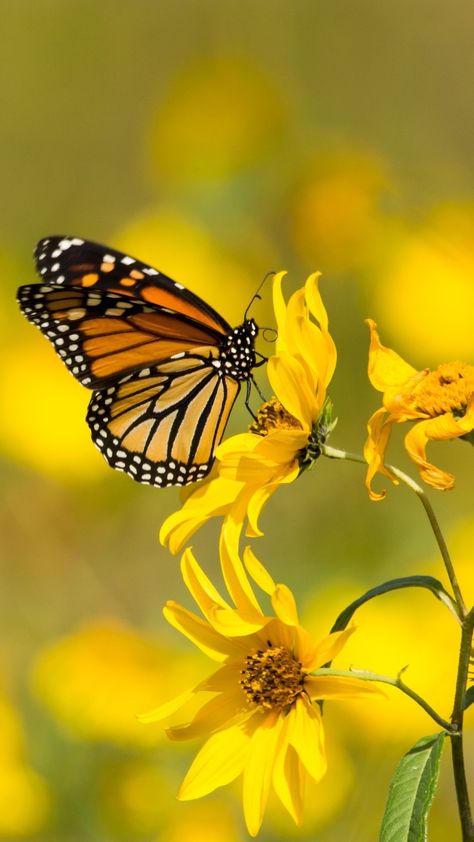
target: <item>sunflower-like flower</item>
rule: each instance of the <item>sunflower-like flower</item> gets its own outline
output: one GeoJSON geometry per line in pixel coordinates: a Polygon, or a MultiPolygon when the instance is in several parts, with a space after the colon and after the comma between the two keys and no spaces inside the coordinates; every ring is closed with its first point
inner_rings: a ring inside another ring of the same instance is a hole
{"type": "Polygon", "coordinates": [[[326,700],[342,700],[384,695],[378,688],[356,677],[312,674],[340,652],[355,627],[330,634],[317,641],[300,625],[294,596],[285,584],[275,584],[267,571],[248,548],[244,554],[245,567],[230,545],[221,536],[221,564],[230,600],[224,599],[204,573],[189,548],[183,555],[181,565],[183,578],[204,619],[175,602],[167,602],[164,611],[166,620],[220,666],[210,676],[185,693],[140,718],[144,722],[168,721],[178,714],[182,722],[166,729],[171,740],[183,740],[204,736],[208,737],[186,775],[178,794],[180,800],[198,799],[243,775],[243,808],[249,834],[256,835],[260,828],[271,787],[296,823],[301,824],[303,817],[305,782],[308,776],[317,781],[325,774],[326,764],[321,709],[315,702],[326,700]],[[264,615],[249,577],[271,598],[274,614],[264,615]]]}
{"type": "Polygon", "coordinates": [[[281,286],[285,272],[281,272],[274,277],[273,298],[278,335],[274,355],[268,360],[267,371],[274,396],[261,407],[248,432],[231,437],[220,445],[216,453],[216,464],[208,479],[200,483],[189,492],[181,509],[169,517],[162,526],[159,539],[175,554],[202,524],[216,515],[229,516],[241,528],[248,517],[247,535],[253,537],[261,535],[258,525],[258,517],[264,504],[281,483],[290,483],[320,455],[320,449],[331,429],[330,406],[326,391],[336,366],[336,349],[328,330],[328,317],[318,289],[319,272],[311,275],[303,288],[294,293],[286,305],[281,286]]]}
{"type": "Polygon", "coordinates": [[[366,484],[371,500],[379,500],[385,498],[386,491],[379,493],[372,490],[372,481],[377,473],[383,474],[395,484],[399,481],[384,463],[384,456],[393,424],[409,421],[419,421],[405,436],[405,446],[408,453],[417,466],[421,477],[426,483],[442,491],[454,486],[454,477],[426,460],[426,445],[431,440],[446,440],[463,437],[467,438],[474,428],[474,366],[461,362],[442,363],[433,372],[428,368],[418,371],[406,362],[394,351],[381,344],[375,321],[368,319],[371,337],[369,355],[368,375],[373,386],[383,393],[383,406],[372,415],[368,423],[368,438],[363,452],[368,465],[366,484]]]}

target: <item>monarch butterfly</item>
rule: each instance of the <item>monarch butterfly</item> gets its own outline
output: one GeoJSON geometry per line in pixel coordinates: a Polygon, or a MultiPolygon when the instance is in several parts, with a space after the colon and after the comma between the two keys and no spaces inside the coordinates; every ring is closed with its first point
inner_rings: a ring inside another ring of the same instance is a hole
{"type": "Polygon", "coordinates": [[[138,482],[158,486],[183,485],[202,479],[211,469],[215,450],[220,441],[242,382],[252,380],[252,369],[257,365],[254,344],[259,330],[254,320],[245,318],[242,324],[232,329],[222,317],[201,299],[159,271],[123,253],[80,238],[55,236],[40,240],[35,250],[36,269],[43,282],[19,287],[18,300],[22,312],[51,342],[66,366],[83,385],[93,390],[86,417],[93,440],[111,467],[124,472],[138,482]]]}

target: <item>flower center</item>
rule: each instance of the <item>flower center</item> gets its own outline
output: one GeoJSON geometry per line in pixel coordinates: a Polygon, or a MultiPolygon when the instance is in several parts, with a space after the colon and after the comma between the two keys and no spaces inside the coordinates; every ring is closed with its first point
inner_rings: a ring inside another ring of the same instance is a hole
{"type": "Polygon", "coordinates": [[[271,399],[263,404],[258,411],[257,418],[249,425],[249,432],[262,436],[266,436],[270,433],[285,430],[303,430],[302,426],[298,420],[286,410],[276,397],[272,397],[271,399]]]}
{"type": "Polygon", "coordinates": [[[303,692],[305,675],[301,665],[285,647],[274,646],[268,641],[269,647],[265,650],[260,650],[247,656],[245,668],[241,672],[242,677],[240,683],[248,700],[257,705],[263,710],[282,710],[291,705],[299,694],[303,692]]]}
{"type": "Polygon", "coordinates": [[[458,416],[464,415],[474,392],[474,366],[460,362],[442,363],[436,370],[426,374],[418,383],[412,391],[412,398],[418,411],[434,417],[450,412],[458,416]]]}

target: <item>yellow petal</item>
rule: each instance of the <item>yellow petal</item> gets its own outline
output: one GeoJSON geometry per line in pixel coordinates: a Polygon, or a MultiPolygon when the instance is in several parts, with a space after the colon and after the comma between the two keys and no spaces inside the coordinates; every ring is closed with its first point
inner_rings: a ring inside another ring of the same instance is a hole
{"type": "Polygon", "coordinates": [[[162,545],[168,548],[173,555],[176,555],[189,540],[194,533],[205,521],[207,517],[192,515],[184,507],[171,515],[163,522],[159,535],[159,540],[162,545]]]}
{"type": "MultiPolygon", "coordinates": [[[[283,469],[287,465],[289,466],[293,464],[300,450],[307,446],[308,441],[309,429],[304,429],[281,430],[269,433],[265,438],[260,437],[260,441],[252,456],[254,459],[258,459],[265,463],[270,467],[283,469]]],[[[273,478],[269,476],[265,481],[269,481],[273,478]]]]}
{"type": "Polygon", "coordinates": [[[221,608],[230,609],[229,605],[220,595],[217,590],[201,568],[194,556],[191,549],[189,547],[184,553],[181,560],[181,570],[184,582],[204,616],[207,618],[211,608],[215,605],[219,605],[221,608]]]}
{"type": "Polygon", "coordinates": [[[309,276],[305,284],[305,295],[308,306],[311,313],[316,319],[323,330],[328,331],[328,320],[327,313],[322,300],[319,290],[319,279],[321,276],[321,272],[315,272],[309,276]]]}
{"type": "Polygon", "coordinates": [[[166,730],[167,736],[174,741],[181,741],[209,735],[221,729],[225,726],[235,724],[235,718],[241,718],[246,714],[242,689],[238,685],[233,693],[220,694],[206,702],[196,713],[191,721],[184,725],[171,727],[166,730]]]}
{"type": "Polygon", "coordinates": [[[259,631],[267,624],[268,620],[261,612],[254,611],[223,610],[216,607],[210,613],[210,621],[214,629],[226,637],[247,637],[259,631]]]}
{"type": "Polygon", "coordinates": [[[417,464],[421,477],[426,483],[439,490],[450,490],[454,485],[455,479],[453,475],[442,470],[427,461],[425,449],[427,444],[430,439],[444,440],[464,435],[464,431],[460,428],[450,412],[437,418],[419,422],[411,429],[405,437],[405,446],[412,460],[417,464]]]}
{"type": "Polygon", "coordinates": [[[281,802],[299,828],[302,824],[303,819],[306,772],[296,752],[292,746],[286,744],[277,754],[275,761],[273,779],[273,787],[281,802]]]}
{"type": "Polygon", "coordinates": [[[212,517],[225,514],[229,507],[233,502],[236,496],[236,482],[223,477],[218,476],[199,483],[183,504],[182,508],[167,518],[163,524],[160,533],[160,541],[164,546],[168,546],[172,553],[176,554],[189,539],[196,530],[212,517]]]}
{"type": "Polygon", "coordinates": [[[185,705],[196,692],[196,688],[193,687],[192,689],[188,690],[148,712],[143,714],[138,714],[137,717],[142,723],[153,723],[168,718],[178,710],[185,705]]]}
{"type": "Polygon", "coordinates": [[[243,786],[243,802],[245,819],[248,831],[251,836],[256,836],[260,829],[272,781],[274,763],[278,748],[280,736],[283,730],[284,718],[276,712],[270,712],[262,721],[252,736],[251,743],[244,769],[243,786]]]}
{"type": "Polygon", "coordinates": [[[318,414],[319,408],[316,396],[311,390],[307,382],[304,369],[299,361],[286,352],[283,352],[270,358],[267,364],[267,374],[274,393],[288,412],[300,422],[304,428],[310,430],[318,414]]]}
{"type": "Polygon", "coordinates": [[[333,660],[342,649],[346,643],[349,637],[353,634],[356,629],[356,625],[352,625],[341,631],[331,633],[323,638],[313,647],[312,651],[307,650],[306,657],[303,653],[299,653],[299,657],[303,667],[306,671],[310,671],[324,665],[333,660]]]}
{"type": "Polygon", "coordinates": [[[262,509],[268,500],[280,484],[288,484],[294,481],[299,476],[300,470],[299,466],[296,462],[291,468],[285,467],[273,477],[273,481],[262,488],[251,489],[251,495],[249,499],[247,509],[248,525],[245,533],[247,537],[259,537],[263,534],[258,525],[258,519],[262,509]]]}
{"type": "Polygon", "coordinates": [[[304,696],[299,695],[288,715],[289,721],[289,742],[294,748],[309,775],[316,781],[320,780],[325,773],[327,768],[324,746],[324,735],[321,715],[319,709],[311,705],[304,696]]]}
{"type": "Polygon", "coordinates": [[[245,514],[245,505],[244,512],[238,511],[235,519],[235,507],[225,520],[221,530],[219,542],[221,567],[227,589],[236,607],[242,614],[251,616],[256,612],[262,616],[263,612],[253,591],[238,553],[239,538],[242,527],[241,515],[245,514]]]}
{"type": "Polygon", "coordinates": [[[366,322],[370,329],[370,339],[368,373],[371,384],[378,390],[383,392],[389,387],[395,386],[403,384],[417,373],[416,369],[407,363],[394,351],[384,346],[380,341],[376,323],[371,319],[367,319],[366,322]]]}
{"type": "Polygon", "coordinates": [[[250,743],[250,735],[239,725],[235,725],[211,736],[204,745],[195,758],[180,788],[178,795],[179,800],[191,800],[202,797],[212,791],[233,781],[242,771],[246,762],[250,743]]]}
{"type": "Polygon", "coordinates": [[[252,433],[248,432],[232,436],[227,439],[220,444],[216,451],[216,456],[221,462],[225,462],[228,457],[239,456],[253,450],[258,443],[258,438],[252,433]]]}
{"type": "Polygon", "coordinates": [[[372,696],[387,698],[386,693],[379,687],[371,682],[360,679],[340,676],[308,676],[305,680],[305,689],[312,700],[320,700],[347,700],[365,698],[372,696]]]}
{"type": "Polygon", "coordinates": [[[217,633],[208,623],[179,604],[169,600],[163,609],[163,613],[168,622],[196,645],[203,652],[214,661],[223,661],[229,656],[237,656],[241,650],[230,640],[217,633]]]}
{"type": "Polygon", "coordinates": [[[372,482],[377,473],[381,473],[390,479],[394,485],[398,485],[399,481],[395,475],[384,465],[384,455],[390,436],[392,428],[392,422],[391,418],[387,416],[386,410],[382,407],[373,414],[369,420],[367,427],[368,431],[368,438],[364,446],[364,457],[368,465],[365,484],[369,493],[370,499],[375,501],[383,499],[386,495],[385,489],[379,493],[372,490],[372,482]]]}
{"type": "Polygon", "coordinates": [[[271,598],[273,608],[277,617],[284,623],[290,626],[295,626],[299,624],[296,602],[291,590],[284,584],[278,584],[271,598]]]}
{"type": "Polygon", "coordinates": [[[275,583],[271,576],[264,566],[257,558],[250,547],[246,547],[243,554],[243,558],[245,566],[249,574],[260,589],[269,595],[272,595],[276,587],[275,583]]]}
{"type": "Polygon", "coordinates": [[[282,350],[286,350],[286,306],[282,291],[282,279],[287,272],[280,272],[275,275],[273,279],[273,305],[278,334],[275,345],[278,354],[282,350]]]}

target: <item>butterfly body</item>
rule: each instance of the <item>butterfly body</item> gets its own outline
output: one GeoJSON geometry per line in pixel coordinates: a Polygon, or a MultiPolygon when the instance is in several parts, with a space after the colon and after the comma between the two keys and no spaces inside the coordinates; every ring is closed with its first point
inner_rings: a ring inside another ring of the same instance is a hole
{"type": "Polygon", "coordinates": [[[256,362],[254,344],[259,329],[251,318],[233,330],[221,316],[202,300],[167,276],[129,256],[97,244],[70,237],[51,237],[40,241],[35,252],[37,270],[42,283],[19,287],[18,298],[22,312],[48,338],[71,373],[85,386],[93,390],[87,416],[93,440],[111,466],[126,473],[139,482],[160,486],[185,484],[203,478],[211,468],[215,449],[219,443],[242,382],[250,380],[256,362]]]}

